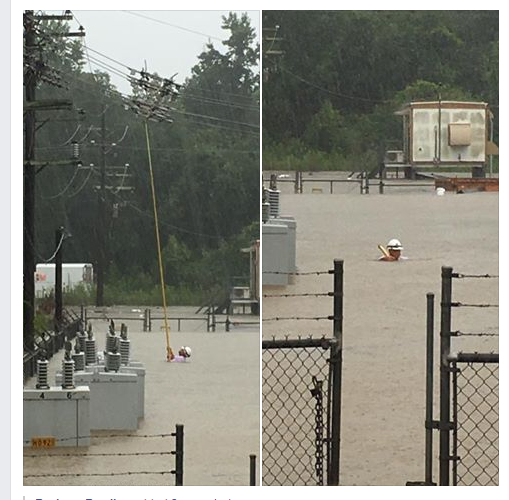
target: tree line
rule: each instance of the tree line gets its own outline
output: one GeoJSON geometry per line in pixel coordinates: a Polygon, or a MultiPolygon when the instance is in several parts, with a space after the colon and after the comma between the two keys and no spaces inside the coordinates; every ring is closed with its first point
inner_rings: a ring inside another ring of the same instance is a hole
{"type": "MultiPolygon", "coordinates": [[[[223,293],[236,275],[249,275],[249,260],[240,250],[259,237],[259,46],[248,16],[232,14],[223,18],[224,38],[222,51],[209,42],[192,69],[191,76],[179,85],[179,95],[172,103],[171,122],[149,122],[150,138],[166,282],[170,291],[169,304],[214,301],[223,293]]],[[[73,111],[40,111],[37,115],[38,124],[36,150],[36,161],[70,159],[79,147],[79,164],[70,162],[68,166],[49,166],[38,169],[36,190],[35,248],[38,262],[43,262],[55,249],[55,229],[62,224],[70,237],[64,240],[64,262],[98,262],[98,202],[102,160],[106,166],[106,192],[107,268],[105,296],[107,302],[121,303],[155,296],[158,285],[157,256],[144,121],[129,106],[129,96],[122,95],[110,81],[111,62],[107,55],[89,51],[83,41],[56,36],[69,30],[68,24],[48,21],[41,24],[41,40],[52,40],[47,45],[41,44],[45,61],[60,76],[62,87],[41,81],[37,89],[37,99],[72,99],[73,111]]],[[[128,69],[114,66],[126,79],[133,78],[128,69]]]]}
{"type": "Polygon", "coordinates": [[[498,104],[499,20],[498,11],[263,11],[264,38],[263,45],[263,167],[267,169],[291,169],[314,170],[325,169],[356,170],[375,167],[384,149],[401,149],[401,122],[394,114],[404,103],[417,100],[461,100],[483,101],[488,103],[495,116],[495,142],[498,142],[498,104]]]}

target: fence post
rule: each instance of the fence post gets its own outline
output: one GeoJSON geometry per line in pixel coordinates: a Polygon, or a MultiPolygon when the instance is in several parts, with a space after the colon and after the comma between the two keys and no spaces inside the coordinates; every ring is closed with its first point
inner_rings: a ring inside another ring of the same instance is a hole
{"type": "Polygon", "coordinates": [[[384,167],[384,163],[380,163],[379,166],[379,194],[384,194],[384,182],[383,182],[385,171],[384,167]]]}
{"type": "Polygon", "coordinates": [[[332,370],[332,402],[331,431],[330,464],[328,462],[327,485],[339,485],[340,471],[340,435],[341,413],[342,356],[343,318],[343,260],[334,259],[334,290],[333,313],[333,334],[337,342],[332,348],[331,357],[334,360],[332,370]]]}
{"type": "Polygon", "coordinates": [[[149,332],[153,331],[152,330],[152,321],[151,314],[151,310],[149,307],[148,312],[148,324],[149,332]]]}
{"type": "Polygon", "coordinates": [[[177,424],[176,427],[175,438],[176,436],[175,462],[175,486],[183,486],[183,471],[184,449],[184,426],[181,424],[177,424]]]}
{"type": "Polygon", "coordinates": [[[143,332],[146,332],[147,330],[147,308],[144,309],[143,318],[143,332]]]}
{"type": "Polygon", "coordinates": [[[299,171],[297,170],[296,169],[295,174],[294,189],[294,193],[297,194],[299,193],[299,171]]]}
{"type": "Polygon", "coordinates": [[[369,173],[366,171],[364,171],[365,183],[365,194],[369,194],[369,173]]]}
{"type": "Polygon", "coordinates": [[[256,455],[254,454],[250,454],[250,486],[256,486],[256,455]]]}
{"type": "Polygon", "coordinates": [[[425,484],[432,484],[433,480],[433,469],[432,465],[433,455],[433,380],[434,358],[434,293],[427,293],[427,315],[426,354],[426,404],[425,427],[425,484]]]}
{"type": "Polygon", "coordinates": [[[441,275],[442,279],[440,345],[440,420],[439,427],[440,431],[439,472],[439,485],[449,485],[450,465],[450,378],[449,363],[447,358],[450,352],[451,314],[452,288],[452,268],[443,265],[441,275]]]}

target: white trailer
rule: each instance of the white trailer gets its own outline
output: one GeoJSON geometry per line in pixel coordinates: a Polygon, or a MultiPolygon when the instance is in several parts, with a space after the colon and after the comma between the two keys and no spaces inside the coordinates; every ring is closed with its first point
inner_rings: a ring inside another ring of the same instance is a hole
{"type": "MultiPolygon", "coordinates": [[[[89,263],[62,263],[62,286],[64,292],[73,290],[78,285],[82,285],[86,287],[91,287],[93,280],[93,266],[89,263]]],[[[55,281],[55,263],[47,264],[40,263],[36,265],[36,270],[34,278],[35,284],[35,297],[40,298],[54,293],[55,281]]]]}

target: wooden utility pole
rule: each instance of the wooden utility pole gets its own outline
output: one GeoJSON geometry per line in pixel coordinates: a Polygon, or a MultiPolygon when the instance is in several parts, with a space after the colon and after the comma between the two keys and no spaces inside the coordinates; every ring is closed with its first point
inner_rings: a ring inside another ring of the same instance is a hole
{"type": "Polygon", "coordinates": [[[126,164],[122,167],[106,166],[108,153],[107,146],[114,146],[123,140],[127,131],[127,126],[122,138],[115,143],[107,144],[106,111],[106,105],[103,104],[101,119],[100,136],[101,159],[100,162],[100,180],[99,185],[94,187],[98,194],[96,234],[97,242],[96,267],[96,306],[104,306],[104,293],[105,279],[108,266],[108,235],[107,228],[109,221],[107,214],[111,207],[110,200],[111,202],[110,192],[116,193],[135,190],[132,186],[124,186],[125,178],[131,176],[126,172],[130,164],[126,164]],[[115,186],[107,181],[112,177],[122,179],[120,186],[115,186]],[[114,169],[123,168],[125,173],[108,173],[109,169],[114,169]]]}
{"type": "MultiPolygon", "coordinates": [[[[35,188],[36,168],[39,166],[35,160],[36,126],[36,110],[47,109],[67,109],[73,104],[66,100],[55,100],[40,102],[36,102],[36,89],[39,78],[44,66],[39,58],[36,62],[35,59],[42,57],[37,53],[38,43],[36,30],[38,22],[42,20],[71,20],[72,16],[68,11],[63,15],[54,16],[34,15],[34,10],[26,10],[24,14],[25,58],[24,80],[25,92],[24,117],[24,161],[23,165],[24,185],[23,214],[24,219],[23,246],[23,326],[24,348],[33,352],[34,348],[35,287],[34,278],[36,268],[35,261],[35,188]]],[[[85,36],[82,29],[79,33],[69,33],[63,36],[85,36]]]]}
{"type": "MultiPolygon", "coordinates": [[[[25,114],[24,122],[25,134],[25,143],[24,154],[25,158],[24,173],[24,231],[23,246],[24,250],[23,265],[23,321],[24,341],[25,349],[34,350],[34,324],[35,290],[34,280],[35,266],[35,169],[31,164],[35,157],[35,113],[34,109],[28,109],[25,114]]],[[[26,11],[25,16],[25,42],[27,52],[34,50],[36,41],[33,11],[26,11]]],[[[25,98],[28,104],[35,101],[36,85],[36,76],[34,68],[29,65],[25,74],[25,98]]]]}
{"type": "Polygon", "coordinates": [[[106,194],[106,108],[104,104],[103,105],[101,120],[101,153],[100,176],[100,188],[98,192],[98,218],[97,233],[98,253],[97,257],[96,288],[96,306],[104,306],[104,287],[106,260],[106,204],[105,200],[106,194]]]}

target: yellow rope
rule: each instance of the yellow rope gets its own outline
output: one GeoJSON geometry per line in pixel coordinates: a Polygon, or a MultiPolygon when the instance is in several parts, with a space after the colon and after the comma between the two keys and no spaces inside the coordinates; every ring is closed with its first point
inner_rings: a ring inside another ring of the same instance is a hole
{"type": "Polygon", "coordinates": [[[159,230],[157,209],[155,187],[152,165],[150,144],[149,137],[148,124],[145,120],[145,130],[149,165],[154,215],[157,246],[160,277],[163,306],[164,322],[164,326],[166,334],[167,354],[167,360],[170,360],[171,347],[170,346],[170,330],[167,315],[166,295],[165,290],[164,273],[161,248],[159,230]]]}

